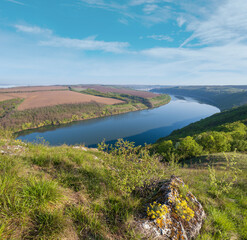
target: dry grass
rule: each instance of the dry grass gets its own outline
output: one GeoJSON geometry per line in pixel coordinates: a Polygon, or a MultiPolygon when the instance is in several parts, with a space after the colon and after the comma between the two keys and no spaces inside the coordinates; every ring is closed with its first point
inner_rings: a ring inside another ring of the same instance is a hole
{"type": "Polygon", "coordinates": [[[30,92],[16,93],[12,93],[0,94],[0,101],[3,101],[8,99],[21,98],[25,100],[18,106],[18,110],[23,110],[36,108],[43,107],[65,104],[88,103],[93,101],[98,103],[110,105],[120,103],[122,103],[122,101],[114,99],[106,98],[99,97],[70,91],[40,91],[38,92],[30,92]]]}

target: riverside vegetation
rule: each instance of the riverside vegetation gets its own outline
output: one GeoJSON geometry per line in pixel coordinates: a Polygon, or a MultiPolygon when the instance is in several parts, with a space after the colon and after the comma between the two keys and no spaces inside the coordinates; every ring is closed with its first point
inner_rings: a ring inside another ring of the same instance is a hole
{"type": "MultiPolygon", "coordinates": [[[[150,210],[157,210],[166,211],[166,209],[150,200],[153,193],[148,190],[147,186],[153,186],[153,192],[157,182],[169,178],[174,174],[181,177],[188,187],[181,189],[182,197],[188,188],[202,204],[207,216],[200,233],[197,239],[247,239],[247,157],[246,153],[247,139],[246,115],[247,105],[226,112],[220,113],[191,125],[185,130],[176,131],[168,137],[159,141],[152,146],[136,147],[131,143],[120,140],[112,147],[104,143],[100,144],[98,150],[85,148],[81,146],[68,146],[52,147],[44,142],[40,144],[24,143],[13,138],[11,131],[2,130],[0,144],[0,239],[142,239],[142,233],[136,229],[136,221],[142,216],[148,218],[153,216],[159,218],[160,215],[150,215],[150,210]],[[143,206],[150,206],[145,210],[143,206]]],[[[189,221],[194,216],[190,206],[178,199],[178,204],[183,203],[180,214],[189,221]]]]}
{"type": "MultiPolygon", "coordinates": [[[[122,104],[108,105],[92,102],[88,103],[66,104],[58,105],[46,107],[29,109],[21,111],[17,110],[18,105],[24,100],[22,99],[13,99],[0,102],[0,123],[3,128],[15,132],[42,127],[44,126],[65,124],[76,121],[95,118],[120,114],[132,111],[136,111],[160,106],[169,103],[170,99],[169,95],[159,95],[155,97],[147,99],[145,98],[125,94],[111,93],[102,93],[102,97],[115,98],[124,101],[122,104]]],[[[99,96],[99,92],[92,92],[93,95],[99,96]]],[[[90,90],[84,92],[90,93],[90,90]]]]}

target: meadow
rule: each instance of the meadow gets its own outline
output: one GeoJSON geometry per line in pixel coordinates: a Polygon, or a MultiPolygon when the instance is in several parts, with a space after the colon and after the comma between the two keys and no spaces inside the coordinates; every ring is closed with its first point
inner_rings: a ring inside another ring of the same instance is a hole
{"type": "Polygon", "coordinates": [[[45,143],[33,145],[24,143],[10,138],[2,137],[0,143],[1,154],[0,169],[0,239],[7,239],[145,239],[142,233],[136,228],[138,221],[148,219],[146,207],[150,202],[155,191],[155,185],[159,182],[169,178],[173,174],[181,177],[191,191],[203,205],[207,216],[200,234],[197,239],[247,239],[247,208],[246,204],[247,164],[247,155],[243,153],[211,154],[204,155],[189,159],[180,163],[170,162],[160,162],[158,156],[150,155],[148,148],[134,148],[132,144],[119,140],[114,151],[101,151],[107,148],[103,143],[98,149],[88,149],[82,146],[72,146],[50,147],[45,143]],[[224,184],[232,181],[232,171],[227,168],[228,164],[226,157],[236,163],[235,168],[239,170],[237,177],[227,190],[219,193],[215,190],[222,190],[221,181],[227,172],[227,177],[224,184]],[[218,185],[214,186],[208,166],[214,168],[218,185]]]}

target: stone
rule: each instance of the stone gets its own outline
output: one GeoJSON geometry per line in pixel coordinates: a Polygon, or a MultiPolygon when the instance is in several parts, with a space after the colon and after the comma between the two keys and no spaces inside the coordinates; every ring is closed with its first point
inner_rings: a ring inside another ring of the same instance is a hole
{"type": "Polygon", "coordinates": [[[151,202],[148,203],[146,207],[147,211],[145,219],[139,220],[137,225],[139,230],[143,234],[145,238],[151,239],[180,240],[185,240],[194,239],[199,233],[202,226],[204,220],[206,216],[202,206],[196,198],[188,189],[181,178],[173,176],[167,181],[159,182],[157,191],[153,195],[151,198],[151,202]]]}

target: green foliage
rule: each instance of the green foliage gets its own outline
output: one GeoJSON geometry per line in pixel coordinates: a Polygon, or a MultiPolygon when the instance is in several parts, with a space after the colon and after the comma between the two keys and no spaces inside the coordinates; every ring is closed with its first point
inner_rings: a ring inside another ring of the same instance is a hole
{"type": "Polygon", "coordinates": [[[214,167],[212,166],[208,166],[210,182],[210,186],[211,186],[210,192],[216,196],[217,197],[224,193],[228,193],[231,189],[237,179],[238,175],[241,170],[236,166],[237,162],[234,156],[230,158],[225,154],[224,154],[226,161],[226,165],[220,169],[224,172],[218,176],[214,167]]]}
{"type": "Polygon", "coordinates": [[[3,101],[0,102],[0,119],[4,117],[14,110],[22,101],[22,99],[17,99],[19,98],[15,99],[14,99],[3,101]]]}
{"type": "Polygon", "coordinates": [[[166,161],[170,161],[174,159],[175,159],[175,148],[172,141],[170,140],[166,141],[164,141],[159,144],[155,150],[156,150],[156,152],[162,155],[164,160],[166,161]]]}
{"type": "Polygon", "coordinates": [[[183,156],[181,157],[186,158],[196,156],[201,154],[202,152],[202,148],[191,136],[187,136],[187,137],[183,139],[179,142],[176,145],[176,149],[180,156],[183,156]]]}
{"type": "Polygon", "coordinates": [[[134,143],[129,142],[122,139],[120,139],[114,144],[116,145],[110,147],[103,142],[103,143],[99,145],[99,149],[108,151],[113,158],[113,160],[110,164],[110,168],[112,169],[113,177],[115,183],[118,188],[123,194],[128,196],[135,188],[145,186],[143,185],[148,183],[155,178],[157,171],[158,160],[156,156],[150,156],[149,151],[146,147],[134,147],[134,143]]]}
{"type": "Polygon", "coordinates": [[[231,142],[231,137],[223,132],[219,132],[213,131],[215,132],[206,132],[199,135],[198,135],[196,139],[198,143],[202,146],[205,151],[210,153],[219,152],[231,151],[231,147],[230,140],[231,142]]]}
{"type": "Polygon", "coordinates": [[[247,119],[247,106],[244,106],[224,112],[199,121],[179,130],[174,131],[171,135],[163,139],[158,140],[152,147],[152,151],[156,152],[162,156],[165,161],[171,161],[184,159],[190,157],[195,157],[202,154],[235,151],[247,151],[247,125],[246,127],[247,119]]]}
{"type": "Polygon", "coordinates": [[[184,137],[189,136],[200,134],[207,131],[217,131],[222,132],[220,131],[226,132],[239,131],[243,132],[244,130],[246,133],[246,129],[242,124],[246,125],[247,121],[247,105],[243,105],[243,106],[224,111],[220,113],[218,113],[206,118],[191,124],[181,129],[176,130],[174,131],[168,136],[162,139],[162,138],[158,141],[167,140],[177,140],[184,137]]]}

